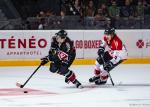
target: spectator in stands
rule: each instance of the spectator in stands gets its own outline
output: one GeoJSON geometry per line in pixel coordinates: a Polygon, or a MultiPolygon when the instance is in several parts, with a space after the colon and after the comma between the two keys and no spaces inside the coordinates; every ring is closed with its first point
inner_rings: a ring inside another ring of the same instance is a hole
{"type": "Polygon", "coordinates": [[[94,18],[94,21],[96,28],[103,28],[105,24],[105,21],[106,17],[105,17],[101,8],[99,8],[94,18]]]}
{"type": "Polygon", "coordinates": [[[66,13],[65,9],[62,9],[60,13],[61,19],[65,19],[63,18],[65,17],[66,13]]]}
{"type": "Polygon", "coordinates": [[[122,18],[123,16],[122,20],[123,18],[123,21],[120,21],[120,24],[122,28],[138,28],[141,26],[139,25],[140,21],[136,19],[138,18],[136,17],[138,12],[137,13],[137,8],[136,3],[137,5],[136,1],[138,0],[125,0],[125,5],[121,7],[120,12],[122,18]]]}
{"type": "Polygon", "coordinates": [[[93,28],[94,26],[93,27],[94,23],[94,17],[96,9],[92,0],[90,0],[88,3],[88,5],[85,9],[85,17],[86,15],[84,22],[85,20],[85,26],[88,28],[93,28]]]}
{"type": "Polygon", "coordinates": [[[105,4],[102,4],[97,10],[96,14],[95,15],[95,20],[105,20],[105,18],[109,16],[108,14],[108,10],[105,4]]]}
{"type": "Polygon", "coordinates": [[[64,7],[63,9],[61,9],[60,15],[61,19],[60,22],[60,28],[63,28],[61,29],[65,28],[66,24],[65,15],[66,17],[66,11],[64,7]]]}
{"type": "Polygon", "coordinates": [[[111,18],[115,18],[120,16],[119,13],[120,12],[119,8],[116,3],[116,1],[112,1],[112,4],[109,8],[109,15],[111,18]]]}
{"type": "Polygon", "coordinates": [[[44,11],[40,11],[37,15],[37,18],[41,19],[39,18],[45,18],[46,16],[45,12],[44,11]]]}
{"type": "Polygon", "coordinates": [[[62,8],[65,8],[66,12],[66,15],[80,15],[81,10],[81,6],[80,1],[82,0],[74,0],[76,1],[70,0],[65,0],[65,2],[63,2],[62,8]]]}
{"type": "Polygon", "coordinates": [[[104,4],[103,4],[101,5],[100,6],[97,11],[95,15],[94,20],[96,27],[97,29],[97,27],[100,28],[101,26],[103,29],[106,22],[106,17],[110,16],[108,14],[108,10],[106,5],[104,4]]]}
{"type": "Polygon", "coordinates": [[[38,29],[39,30],[43,30],[45,27],[45,18],[41,18],[39,22],[38,29]]]}
{"type": "Polygon", "coordinates": [[[105,17],[108,17],[109,16],[108,7],[107,8],[106,4],[103,4],[101,5],[102,13],[105,17]]]}
{"type": "Polygon", "coordinates": [[[137,12],[137,16],[142,18],[144,15],[144,6],[142,2],[140,1],[139,0],[137,7],[136,5],[137,12]]]}
{"type": "Polygon", "coordinates": [[[51,10],[47,10],[45,14],[46,17],[50,17],[55,15],[54,14],[51,10]]]}
{"type": "Polygon", "coordinates": [[[92,0],[90,0],[87,7],[86,8],[86,12],[85,10],[86,16],[93,17],[95,13],[95,11],[96,9],[92,0]]]}
{"type": "Polygon", "coordinates": [[[116,1],[112,1],[112,3],[110,7],[108,8],[109,14],[109,18],[110,16],[112,26],[115,27],[116,25],[116,23],[119,23],[115,20],[119,20],[120,16],[120,12],[119,8],[116,3],[116,1]]]}
{"type": "Polygon", "coordinates": [[[114,27],[110,18],[106,18],[105,23],[104,29],[105,28],[109,28],[114,27]]]}
{"type": "Polygon", "coordinates": [[[83,16],[83,10],[82,1],[80,0],[75,0],[74,5],[75,8],[78,12],[80,16],[83,16]]]}
{"type": "Polygon", "coordinates": [[[97,11],[97,12],[94,18],[95,18],[96,22],[97,21],[105,20],[105,15],[104,17],[103,12],[101,8],[100,7],[97,11]]]}
{"type": "Polygon", "coordinates": [[[134,12],[135,13],[130,1],[128,0],[126,0],[125,5],[126,6],[121,7],[121,16],[124,17],[129,17],[127,18],[132,17],[134,16],[134,12]]]}

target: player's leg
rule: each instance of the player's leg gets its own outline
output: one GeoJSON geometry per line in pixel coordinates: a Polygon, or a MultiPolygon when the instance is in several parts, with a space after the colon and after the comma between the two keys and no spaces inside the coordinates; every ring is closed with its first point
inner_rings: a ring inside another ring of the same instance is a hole
{"type": "Polygon", "coordinates": [[[99,85],[104,84],[106,84],[109,76],[107,71],[104,70],[103,65],[100,66],[100,72],[101,70],[100,74],[99,79],[98,78],[95,82],[95,84],[99,85]]]}
{"type": "Polygon", "coordinates": [[[65,76],[65,82],[70,83],[68,82],[73,82],[71,83],[76,84],[74,85],[78,88],[82,88],[82,86],[80,82],[76,79],[76,77],[75,73],[71,70],[68,69],[68,71],[66,75],[65,76]]]}
{"type": "MultiPolygon", "coordinates": [[[[94,82],[100,78],[100,76],[103,71],[102,67],[103,69],[103,61],[101,57],[99,56],[96,60],[95,64],[94,75],[93,77],[89,79],[89,82],[94,82]]],[[[113,57],[109,58],[111,57],[107,55],[110,53],[106,52],[105,52],[103,56],[105,62],[106,61],[107,61],[111,59],[113,57]]]]}
{"type": "Polygon", "coordinates": [[[96,59],[94,71],[94,76],[89,79],[89,82],[94,82],[100,78],[100,72],[101,74],[100,66],[101,66],[96,59]]]}
{"type": "Polygon", "coordinates": [[[111,67],[109,71],[104,70],[103,66],[100,67],[100,68],[102,72],[100,74],[100,79],[96,80],[95,83],[95,84],[99,85],[106,84],[109,77],[108,71],[109,72],[116,67],[121,63],[124,61],[122,60],[120,61],[116,64],[115,64],[111,67]]]}
{"type": "MultiPolygon", "coordinates": [[[[94,76],[88,80],[90,81],[88,82],[95,82],[97,85],[98,83],[101,84],[99,83],[104,84],[107,82],[108,76],[108,72],[104,70],[103,65],[103,61],[101,57],[98,57],[96,60],[94,72],[94,76]]],[[[112,58],[107,51],[106,51],[103,56],[105,62],[106,61],[107,62],[108,61],[112,59],[112,58]]]]}
{"type": "Polygon", "coordinates": [[[74,85],[78,88],[82,88],[82,86],[80,82],[76,79],[76,77],[75,73],[71,70],[69,70],[67,66],[62,66],[62,64],[59,70],[59,72],[60,74],[65,76],[65,81],[66,83],[73,82],[71,83],[76,84],[74,85]]]}
{"type": "Polygon", "coordinates": [[[57,73],[59,68],[59,65],[54,63],[50,63],[50,72],[55,73],[57,73]]]}
{"type": "MultiPolygon", "coordinates": [[[[100,63],[101,63],[101,66],[99,68],[101,72],[100,73],[100,78],[94,82],[96,83],[94,84],[102,85],[100,84],[105,84],[107,81],[109,76],[107,75],[109,75],[108,72],[109,71],[104,70],[103,64],[104,66],[104,64],[101,57],[100,56],[100,60],[96,60],[100,63]]],[[[104,61],[107,62],[111,60],[112,59],[112,55],[111,57],[108,51],[106,51],[103,56],[104,61]]]]}
{"type": "Polygon", "coordinates": [[[76,84],[74,85],[78,88],[82,88],[82,86],[80,82],[76,79],[76,76],[74,72],[68,69],[68,66],[58,65],[60,64],[51,63],[50,66],[50,71],[53,73],[57,73],[61,75],[65,76],[65,81],[66,83],[73,82],[71,83],[76,84]]]}
{"type": "MultiPolygon", "coordinates": [[[[102,64],[100,67],[100,71],[101,71],[100,75],[100,79],[96,80],[95,83],[95,84],[99,85],[104,84],[106,84],[109,76],[108,72],[109,72],[117,66],[122,62],[122,60],[120,61],[116,64],[115,64],[112,66],[111,67],[108,71],[104,70],[104,68],[102,64]]],[[[109,62],[112,58],[108,52],[105,52],[104,59],[105,62],[109,62]]]]}

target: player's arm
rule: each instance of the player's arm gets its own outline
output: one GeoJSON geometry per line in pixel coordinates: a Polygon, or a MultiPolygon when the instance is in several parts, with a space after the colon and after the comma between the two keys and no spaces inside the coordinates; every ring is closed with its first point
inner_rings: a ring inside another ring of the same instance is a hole
{"type": "Polygon", "coordinates": [[[70,45],[68,49],[68,59],[70,62],[71,63],[72,63],[76,56],[76,51],[74,46],[73,45],[73,41],[71,41],[69,45],[70,45]]]}
{"type": "Polygon", "coordinates": [[[127,51],[125,47],[122,43],[123,42],[118,42],[118,48],[117,49],[119,50],[114,50],[109,54],[113,57],[112,58],[110,61],[108,61],[104,67],[105,70],[109,70],[109,68],[110,68],[117,64],[125,59],[127,59],[127,55],[128,55],[127,51]]]}
{"type": "Polygon", "coordinates": [[[101,43],[98,49],[98,52],[97,52],[99,56],[103,55],[105,50],[106,45],[107,45],[105,41],[105,40],[104,38],[101,42],[101,43]]]}
{"type": "Polygon", "coordinates": [[[120,50],[114,50],[112,56],[113,57],[112,60],[110,60],[113,64],[117,64],[118,62],[122,60],[127,59],[127,55],[128,55],[127,51],[124,45],[122,45],[122,49],[120,50]]]}
{"type": "Polygon", "coordinates": [[[59,50],[56,45],[54,41],[53,43],[52,41],[51,46],[49,50],[49,54],[48,57],[50,61],[59,62],[60,60],[58,56],[59,50]]]}
{"type": "Polygon", "coordinates": [[[104,69],[108,71],[110,70],[108,69],[110,69],[121,61],[123,60],[121,56],[120,57],[120,53],[124,52],[121,50],[117,51],[113,51],[113,56],[111,60],[105,63],[107,64],[104,65],[104,69]]]}
{"type": "Polygon", "coordinates": [[[55,40],[54,39],[56,38],[53,37],[52,39],[51,46],[49,50],[48,55],[42,58],[41,59],[41,64],[44,65],[50,61],[58,61],[59,59],[57,55],[57,49],[55,44],[55,40]]]}

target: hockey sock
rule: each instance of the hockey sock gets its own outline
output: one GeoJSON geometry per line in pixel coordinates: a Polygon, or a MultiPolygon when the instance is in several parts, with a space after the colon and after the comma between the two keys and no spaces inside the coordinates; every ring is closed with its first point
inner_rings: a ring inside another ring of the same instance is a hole
{"type": "Polygon", "coordinates": [[[66,78],[73,83],[76,79],[76,77],[74,73],[70,70],[69,71],[66,75],[66,78]]]}

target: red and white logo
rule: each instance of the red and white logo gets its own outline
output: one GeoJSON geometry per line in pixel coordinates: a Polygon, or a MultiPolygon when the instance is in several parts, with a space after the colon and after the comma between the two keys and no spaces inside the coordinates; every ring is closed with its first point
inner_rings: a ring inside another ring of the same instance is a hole
{"type": "Polygon", "coordinates": [[[144,41],[141,39],[140,39],[136,42],[136,46],[139,48],[143,48],[144,44],[144,41]]]}
{"type": "Polygon", "coordinates": [[[68,60],[68,54],[66,54],[66,53],[62,51],[58,51],[58,56],[60,60],[68,60]]]}

